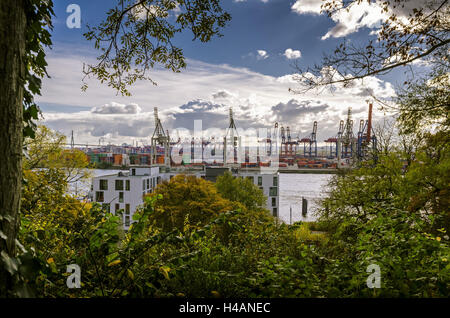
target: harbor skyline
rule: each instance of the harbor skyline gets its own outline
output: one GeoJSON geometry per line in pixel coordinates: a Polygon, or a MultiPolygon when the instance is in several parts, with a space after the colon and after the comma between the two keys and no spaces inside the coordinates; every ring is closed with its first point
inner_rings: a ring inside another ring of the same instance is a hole
{"type": "MultiPolygon", "coordinates": [[[[242,129],[261,127],[270,128],[276,122],[290,127],[296,135],[307,135],[314,121],[319,121],[318,140],[324,140],[336,134],[338,121],[345,116],[348,107],[352,107],[355,120],[366,118],[367,100],[373,95],[381,99],[389,99],[395,96],[394,88],[397,83],[397,71],[387,76],[369,77],[351,87],[336,87],[334,91],[324,90],[295,94],[288,91],[299,87],[295,65],[308,65],[316,62],[321,53],[330,49],[343,38],[342,34],[332,34],[332,29],[343,23],[318,14],[317,8],[309,5],[310,1],[296,1],[292,3],[277,0],[265,1],[229,1],[223,5],[233,15],[233,23],[222,31],[224,36],[204,45],[193,42],[188,36],[177,36],[173,41],[182,46],[188,67],[178,74],[157,66],[151,71],[151,78],[159,85],[155,86],[148,81],[138,81],[131,89],[132,97],[119,96],[113,89],[93,80],[87,80],[89,87],[86,92],[81,92],[83,63],[94,63],[97,51],[81,36],[86,30],[86,24],[93,24],[102,17],[93,13],[93,5],[86,1],[78,1],[81,11],[82,22],[80,29],[68,29],[66,25],[66,4],[62,2],[55,5],[56,19],[54,34],[54,48],[48,52],[48,72],[51,78],[43,80],[43,93],[37,100],[43,112],[42,123],[68,136],[73,129],[76,139],[83,142],[96,143],[101,137],[111,143],[132,143],[148,137],[153,129],[153,107],[159,107],[161,116],[169,130],[179,127],[193,129],[194,120],[203,120],[205,129],[226,125],[228,108],[233,107],[238,125],[242,129]],[[269,23],[275,16],[284,23],[269,23]],[[275,10],[277,15],[269,14],[275,10]],[[276,29],[271,31],[269,25],[276,29]]],[[[349,27],[345,38],[355,44],[366,39],[377,26],[373,24],[364,25],[359,24],[355,29],[349,27]]],[[[385,115],[382,111],[374,110],[374,122],[378,121],[385,115]]],[[[377,9],[366,8],[364,12],[377,9]]]]}

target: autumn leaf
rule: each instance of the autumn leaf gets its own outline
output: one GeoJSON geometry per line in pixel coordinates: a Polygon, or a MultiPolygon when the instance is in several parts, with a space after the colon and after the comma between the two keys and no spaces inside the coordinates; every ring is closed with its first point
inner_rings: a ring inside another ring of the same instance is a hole
{"type": "Polygon", "coordinates": [[[171,269],[170,268],[166,266],[161,266],[159,270],[167,280],[170,280],[169,274],[168,274],[171,269]]]}
{"type": "Polygon", "coordinates": [[[219,292],[217,291],[211,291],[211,295],[212,293],[213,297],[218,298],[222,297],[221,296],[219,292]]]}
{"type": "Polygon", "coordinates": [[[122,262],[120,261],[122,260],[117,260],[113,261],[107,265],[109,267],[114,266],[122,262]]]}

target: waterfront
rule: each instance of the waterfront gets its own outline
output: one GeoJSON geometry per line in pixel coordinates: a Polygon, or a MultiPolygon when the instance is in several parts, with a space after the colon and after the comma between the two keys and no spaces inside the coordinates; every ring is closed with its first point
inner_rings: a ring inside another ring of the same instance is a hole
{"type": "MultiPolygon", "coordinates": [[[[290,223],[290,207],[292,207],[292,222],[301,221],[313,221],[317,218],[314,214],[317,207],[317,199],[323,197],[326,193],[325,187],[328,181],[333,176],[330,174],[312,174],[300,173],[302,174],[290,173],[286,174],[282,173],[280,176],[280,185],[279,189],[280,195],[280,200],[279,209],[280,219],[287,223],[290,223]],[[302,199],[303,197],[308,200],[308,213],[305,218],[302,215],[302,199]]],[[[81,196],[86,195],[90,187],[90,180],[88,184],[79,184],[75,187],[70,188],[72,193],[76,192],[81,196]]],[[[121,170],[110,170],[96,169],[92,171],[92,176],[98,176],[114,174],[119,172],[121,170]]]]}
{"type": "Polygon", "coordinates": [[[304,173],[300,174],[291,173],[287,174],[282,173],[280,176],[280,203],[279,207],[280,211],[280,219],[287,223],[290,223],[290,207],[292,207],[292,222],[301,221],[313,221],[317,219],[314,213],[317,207],[317,199],[318,199],[326,195],[326,186],[332,175],[330,174],[308,174],[304,173]],[[302,199],[303,197],[308,200],[308,212],[305,218],[302,215],[302,199]]]}

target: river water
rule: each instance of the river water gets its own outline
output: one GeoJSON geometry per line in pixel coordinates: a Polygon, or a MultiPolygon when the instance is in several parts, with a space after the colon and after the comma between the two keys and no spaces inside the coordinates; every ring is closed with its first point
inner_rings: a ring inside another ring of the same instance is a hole
{"type": "Polygon", "coordinates": [[[299,221],[312,221],[316,220],[315,212],[318,206],[317,200],[325,196],[327,192],[327,184],[332,176],[331,174],[306,174],[280,173],[280,192],[279,215],[280,219],[289,224],[291,219],[290,215],[290,211],[292,207],[292,223],[299,221]],[[302,215],[302,198],[305,198],[308,202],[308,212],[304,218],[302,215]]]}
{"type": "MultiPolygon", "coordinates": [[[[330,174],[305,174],[281,173],[279,179],[279,190],[280,194],[279,211],[279,215],[280,219],[289,224],[291,220],[290,213],[292,207],[292,222],[301,221],[314,221],[316,218],[315,212],[317,208],[317,199],[326,195],[326,186],[332,175],[330,174]],[[302,197],[308,201],[308,213],[304,218],[302,215],[302,197]]],[[[90,186],[90,182],[76,185],[71,187],[70,192],[76,193],[81,197],[85,196],[89,190],[90,186]]],[[[93,176],[98,176],[114,174],[121,170],[109,170],[97,169],[92,171],[93,176]]]]}

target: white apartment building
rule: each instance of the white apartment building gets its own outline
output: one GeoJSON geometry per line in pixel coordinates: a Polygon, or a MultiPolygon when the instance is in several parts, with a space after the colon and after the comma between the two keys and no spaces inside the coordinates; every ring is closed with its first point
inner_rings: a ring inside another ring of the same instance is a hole
{"type": "Polygon", "coordinates": [[[128,171],[110,175],[94,177],[92,183],[92,200],[101,204],[106,211],[113,213],[123,210],[123,220],[124,228],[128,229],[132,221],[132,217],[138,206],[143,205],[143,196],[148,193],[151,193],[156,186],[169,176],[164,173],[160,173],[160,167],[133,167],[128,171]]]}
{"type": "MultiPolygon", "coordinates": [[[[92,181],[92,200],[99,203],[107,211],[113,213],[123,210],[123,221],[124,227],[127,231],[132,222],[132,217],[138,207],[144,203],[143,198],[145,194],[150,193],[164,180],[168,180],[178,174],[187,172],[167,171],[164,166],[156,166],[152,167],[131,167],[129,171],[122,172],[110,175],[94,177],[92,181]]],[[[267,198],[267,208],[273,215],[277,217],[279,213],[279,173],[263,173],[258,169],[249,169],[243,170],[227,168],[213,168],[207,167],[205,170],[192,173],[197,176],[215,182],[215,178],[228,170],[235,176],[249,179],[262,190],[267,198]]]]}
{"type": "Polygon", "coordinates": [[[267,203],[266,208],[271,212],[273,216],[278,217],[279,213],[279,173],[262,173],[258,171],[240,171],[237,175],[238,177],[250,179],[253,183],[261,189],[267,198],[267,203]]]}

